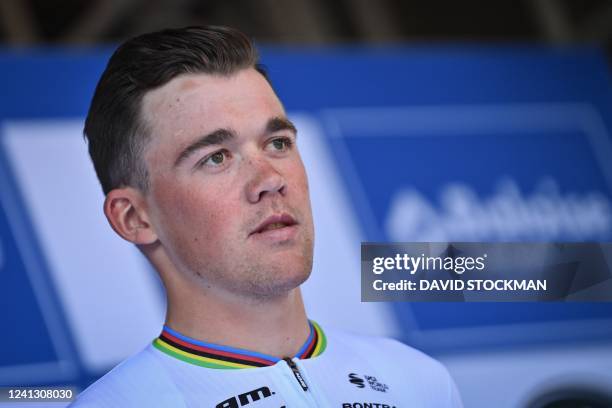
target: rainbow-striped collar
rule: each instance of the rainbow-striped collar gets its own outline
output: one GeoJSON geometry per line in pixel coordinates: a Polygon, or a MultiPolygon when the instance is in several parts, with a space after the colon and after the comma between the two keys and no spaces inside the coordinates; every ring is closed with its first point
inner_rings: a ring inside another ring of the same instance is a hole
{"type": "MultiPolygon", "coordinates": [[[[165,353],[180,360],[203,367],[221,369],[237,369],[270,366],[275,364],[282,359],[273,356],[246,350],[199,341],[185,336],[165,326],[159,337],[153,341],[153,346],[165,353]]],[[[321,328],[314,321],[309,321],[310,331],[309,337],[294,357],[301,359],[316,357],[323,353],[326,347],[326,338],[321,328]]]]}

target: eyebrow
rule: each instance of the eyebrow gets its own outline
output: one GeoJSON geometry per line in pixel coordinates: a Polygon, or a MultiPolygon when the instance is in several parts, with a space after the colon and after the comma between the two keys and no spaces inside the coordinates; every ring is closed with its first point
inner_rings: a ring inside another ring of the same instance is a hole
{"type": "MultiPolygon", "coordinates": [[[[218,145],[235,138],[237,136],[235,131],[231,129],[219,128],[208,134],[201,137],[181,151],[174,164],[174,168],[196,151],[212,145],[218,145]]],[[[275,117],[268,120],[264,131],[268,134],[277,132],[283,130],[288,130],[292,132],[297,136],[297,130],[294,124],[290,120],[285,117],[275,117]]]]}
{"type": "Polygon", "coordinates": [[[181,151],[181,152],[175,161],[174,166],[176,168],[179,164],[196,151],[211,145],[218,145],[224,142],[232,139],[236,137],[236,134],[234,130],[221,128],[212,132],[201,137],[181,151]]]}
{"type": "Polygon", "coordinates": [[[297,137],[297,130],[294,124],[290,120],[285,117],[274,117],[269,120],[266,126],[267,133],[273,133],[282,130],[289,130],[293,132],[297,137]]]}

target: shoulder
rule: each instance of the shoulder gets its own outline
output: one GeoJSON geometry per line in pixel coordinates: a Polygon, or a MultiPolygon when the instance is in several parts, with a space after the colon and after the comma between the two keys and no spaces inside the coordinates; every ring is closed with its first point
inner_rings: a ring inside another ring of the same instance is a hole
{"type": "Polygon", "coordinates": [[[104,407],[139,407],[143,406],[152,407],[165,406],[182,407],[184,404],[175,386],[156,357],[151,345],[147,348],[123,361],[81,393],[70,407],[75,408],[104,407]]]}
{"type": "Polygon", "coordinates": [[[455,383],[446,368],[442,363],[419,350],[394,339],[381,337],[358,335],[332,330],[326,330],[330,355],[335,355],[335,360],[360,361],[364,371],[368,370],[386,379],[401,379],[402,384],[418,385],[419,392],[434,395],[442,401],[442,406],[460,407],[461,403],[455,383]]]}
{"type": "Polygon", "coordinates": [[[381,362],[393,361],[396,365],[401,363],[405,364],[409,363],[412,367],[426,368],[447,371],[441,363],[424,353],[395,339],[383,337],[360,335],[353,334],[341,331],[330,330],[325,332],[328,338],[329,346],[331,350],[342,350],[360,355],[363,358],[367,358],[381,362]]]}

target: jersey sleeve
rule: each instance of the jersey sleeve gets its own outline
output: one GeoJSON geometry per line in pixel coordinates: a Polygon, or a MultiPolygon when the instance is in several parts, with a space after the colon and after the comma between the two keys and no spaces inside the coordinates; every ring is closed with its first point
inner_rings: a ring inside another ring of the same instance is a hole
{"type": "Polygon", "coordinates": [[[187,407],[181,394],[164,369],[156,360],[148,347],[147,349],[121,363],[81,393],[68,408],[100,408],[123,407],[127,408],[146,407],[173,407],[182,408],[187,407]]]}

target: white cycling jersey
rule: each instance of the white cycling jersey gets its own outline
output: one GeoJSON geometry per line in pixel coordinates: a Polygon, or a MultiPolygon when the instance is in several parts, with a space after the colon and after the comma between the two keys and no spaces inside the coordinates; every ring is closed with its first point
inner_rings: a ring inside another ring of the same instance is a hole
{"type": "Polygon", "coordinates": [[[71,406],[76,408],[97,407],[162,407],[265,408],[336,407],[341,408],[462,407],[454,382],[447,371],[440,363],[420,352],[399,342],[390,339],[356,336],[333,331],[325,333],[312,321],[310,336],[297,355],[290,358],[282,359],[255,352],[197,341],[166,327],[158,338],[144,350],[120,364],[83,392],[71,406]]]}

